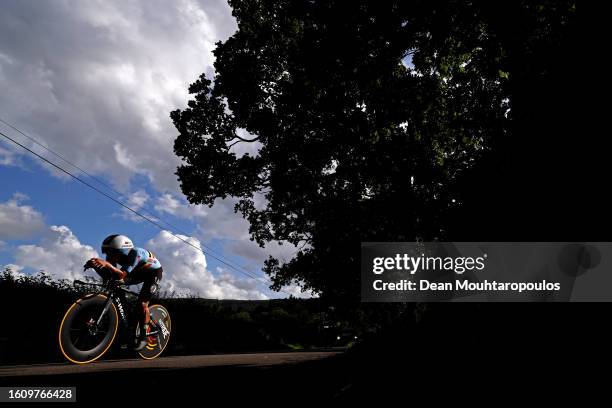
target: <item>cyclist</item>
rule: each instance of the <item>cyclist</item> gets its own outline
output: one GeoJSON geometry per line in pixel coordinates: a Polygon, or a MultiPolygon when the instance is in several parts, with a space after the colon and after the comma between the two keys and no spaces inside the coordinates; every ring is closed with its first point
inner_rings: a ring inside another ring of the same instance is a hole
{"type": "Polygon", "coordinates": [[[105,280],[113,277],[125,284],[130,285],[143,283],[138,300],[142,307],[136,309],[140,329],[135,339],[134,346],[134,351],[141,351],[147,344],[146,338],[147,330],[150,318],[148,306],[153,294],[159,288],[158,284],[162,277],[163,270],[161,265],[153,253],[145,249],[135,247],[127,236],[114,234],[109,236],[103,241],[101,250],[106,256],[106,260],[98,258],[92,258],[85,264],[85,268],[94,268],[105,280]]]}

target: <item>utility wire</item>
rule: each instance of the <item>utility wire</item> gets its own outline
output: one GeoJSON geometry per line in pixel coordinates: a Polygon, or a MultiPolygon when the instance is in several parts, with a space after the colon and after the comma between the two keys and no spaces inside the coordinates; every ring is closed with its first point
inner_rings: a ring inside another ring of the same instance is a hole
{"type": "MultiPolygon", "coordinates": [[[[48,151],[61,160],[94,180],[119,196],[124,196],[124,194],[118,191],[107,183],[78,166],[50,148],[46,146],[34,138],[30,136],[2,118],[0,116],[0,122],[9,127],[37,145],[48,151]]],[[[179,232],[187,236],[192,235],[160,217],[156,217],[146,206],[143,205],[138,207],[139,210],[142,210],[150,216],[161,221],[165,224],[179,232]]],[[[202,242],[201,245],[209,251],[223,258],[223,256],[202,242]]],[[[248,273],[254,273],[245,267],[237,263],[233,264],[248,273]]]]}
{"type": "MultiPolygon", "coordinates": [[[[157,227],[161,230],[167,230],[156,221],[142,214],[98,188],[54,163],[16,140],[5,134],[0,131],[0,135],[15,144],[19,146],[33,155],[88,187],[101,194],[112,201],[131,212],[149,222],[157,227]]],[[[206,252],[199,247],[184,239],[171,231],[169,233],[181,241],[206,255],[210,256],[225,265],[238,272],[255,280],[259,281],[259,278],[247,272],[237,269],[235,266],[216,256],[206,252]]],[[[291,296],[291,294],[281,289],[281,291],[291,296]]]]}

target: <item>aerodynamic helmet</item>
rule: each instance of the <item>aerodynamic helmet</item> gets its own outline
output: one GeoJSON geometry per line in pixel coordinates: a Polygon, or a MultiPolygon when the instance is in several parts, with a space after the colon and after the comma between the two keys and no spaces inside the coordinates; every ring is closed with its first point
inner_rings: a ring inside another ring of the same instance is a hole
{"type": "Polygon", "coordinates": [[[110,255],[118,253],[120,254],[127,255],[134,246],[131,240],[127,236],[114,234],[116,235],[111,235],[104,239],[102,244],[101,251],[104,254],[110,255]]]}

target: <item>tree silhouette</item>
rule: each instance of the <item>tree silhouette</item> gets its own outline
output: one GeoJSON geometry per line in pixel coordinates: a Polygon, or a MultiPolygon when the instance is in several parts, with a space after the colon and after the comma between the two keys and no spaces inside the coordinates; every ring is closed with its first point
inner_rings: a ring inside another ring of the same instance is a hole
{"type": "Polygon", "coordinates": [[[575,13],[574,2],[399,1],[230,1],[239,30],[226,41],[217,43],[214,79],[203,75],[188,88],[193,97],[187,108],[170,113],[178,132],[174,152],[184,160],[177,172],[183,192],[191,203],[213,205],[217,198],[237,197],[236,209],[249,221],[251,237],[262,246],[269,241],[287,241],[299,247],[293,259],[283,264],[271,257],[264,263],[276,289],[293,282],[336,299],[358,300],[360,241],[403,241],[469,238],[488,239],[494,223],[486,217],[491,205],[516,205],[479,182],[486,181],[501,186],[516,175],[506,171],[507,155],[525,148],[524,137],[513,138],[527,128],[539,101],[529,100],[529,88],[555,77],[554,62],[575,13]]]}

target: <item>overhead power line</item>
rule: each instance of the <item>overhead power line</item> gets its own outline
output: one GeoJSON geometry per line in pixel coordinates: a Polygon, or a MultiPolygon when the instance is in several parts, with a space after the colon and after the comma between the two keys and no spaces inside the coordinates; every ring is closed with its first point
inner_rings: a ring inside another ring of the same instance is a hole
{"type": "MultiPolygon", "coordinates": [[[[27,151],[31,154],[74,179],[100,194],[141,218],[154,225],[161,230],[168,230],[155,220],[131,208],[131,207],[83,179],[72,173],[38,153],[29,148],[18,141],[0,131],[0,135],[11,142],[27,151]]],[[[171,231],[167,231],[172,235],[184,243],[208,256],[210,256],[235,271],[255,280],[259,281],[260,279],[249,272],[241,270],[220,257],[216,256],[209,251],[204,251],[202,248],[195,245],[171,231]]],[[[59,158],[71,165],[87,174],[88,173],[68,161],[58,154],[53,153],[59,158]]],[[[52,151],[29,136],[25,136],[30,140],[50,151],[52,151]]],[[[3,120],[1,122],[22,134],[25,134],[3,120]]],[[[291,296],[291,294],[281,289],[282,292],[291,296]]],[[[97,180],[104,185],[108,184],[97,180]]]]}
{"type": "MultiPolygon", "coordinates": [[[[22,131],[7,121],[0,117],[0,122],[17,132],[38,146],[46,150],[67,164],[78,170],[119,196],[125,196],[123,194],[101,179],[91,174],[82,168],[31,136],[22,131]]],[[[183,230],[177,226],[161,218],[154,215],[150,209],[143,205],[137,207],[137,208],[152,217],[159,220],[171,228],[185,235],[189,236],[191,234],[183,230]]],[[[223,258],[223,256],[212,248],[203,243],[200,244],[211,253],[223,258]]],[[[238,267],[247,273],[254,273],[238,263],[233,265],[238,267]]]]}

